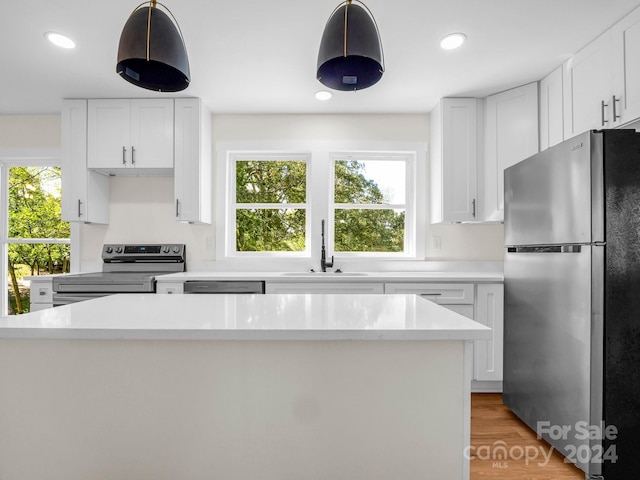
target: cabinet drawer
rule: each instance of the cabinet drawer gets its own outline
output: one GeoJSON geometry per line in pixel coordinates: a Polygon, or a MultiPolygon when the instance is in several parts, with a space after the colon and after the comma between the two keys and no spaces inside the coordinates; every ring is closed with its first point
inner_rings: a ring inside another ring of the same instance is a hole
{"type": "Polygon", "coordinates": [[[32,304],[39,303],[52,304],[53,301],[52,296],[52,284],[44,284],[32,281],[30,291],[30,301],[32,304]]]}
{"type": "Polygon", "coordinates": [[[474,304],[474,285],[470,284],[440,283],[442,284],[428,283],[385,283],[385,293],[388,294],[396,293],[401,294],[416,294],[422,296],[440,304],[474,304]]]}
{"type": "Polygon", "coordinates": [[[163,282],[156,284],[156,294],[184,294],[184,282],[163,282]]]}

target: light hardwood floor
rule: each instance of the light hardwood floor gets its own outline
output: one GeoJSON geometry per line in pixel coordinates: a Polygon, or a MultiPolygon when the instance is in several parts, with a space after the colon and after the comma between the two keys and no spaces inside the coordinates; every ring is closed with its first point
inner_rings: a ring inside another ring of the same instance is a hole
{"type": "Polygon", "coordinates": [[[584,480],[584,473],[572,464],[564,462],[564,457],[556,451],[551,451],[551,446],[544,441],[536,439],[536,434],[513,414],[502,402],[502,394],[472,394],[471,421],[471,460],[470,464],[471,480],[584,480]]]}

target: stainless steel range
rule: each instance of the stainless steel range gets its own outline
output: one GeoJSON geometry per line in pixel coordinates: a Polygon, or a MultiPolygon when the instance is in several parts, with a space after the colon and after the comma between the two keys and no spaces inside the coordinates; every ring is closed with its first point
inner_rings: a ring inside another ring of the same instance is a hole
{"type": "Polygon", "coordinates": [[[53,289],[53,306],[58,306],[118,293],[154,293],[156,284],[155,276],[166,274],[185,271],[186,246],[182,244],[104,244],[102,251],[103,268],[101,272],[55,276],[52,281],[53,289]]]}

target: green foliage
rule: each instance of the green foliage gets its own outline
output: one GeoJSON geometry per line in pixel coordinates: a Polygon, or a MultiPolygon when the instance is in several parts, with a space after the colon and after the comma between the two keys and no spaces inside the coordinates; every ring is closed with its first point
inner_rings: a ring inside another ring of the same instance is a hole
{"type": "MultiPolygon", "coordinates": [[[[9,218],[8,233],[10,238],[70,238],[70,228],[68,223],[61,221],[61,210],[59,181],[60,177],[60,167],[11,167],[9,174],[9,203],[8,208],[9,218]]],[[[29,266],[32,274],[39,273],[41,269],[51,273],[64,270],[63,265],[68,267],[69,253],[69,244],[10,244],[8,249],[10,266],[16,270],[20,264],[29,266]]]]}
{"type": "MultiPolygon", "coordinates": [[[[303,251],[305,247],[306,209],[280,208],[282,204],[306,203],[306,163],[299,161],[237,161],[236,166],[236,202],[240,204],[273,204],[273,208],[236,208],[236,251],[257,251],[278,252],[303,251]]],[[[404,248],[404,233],[405,212],[386,208],[337,208],[335,212],[335,252],[402,252],[404,248]]],[[[338,204],[359,205],[383,205],[388,200],[376,183],[366,177],[365,164],[354,160],[335,161],[334,202],[338,204]]]]}

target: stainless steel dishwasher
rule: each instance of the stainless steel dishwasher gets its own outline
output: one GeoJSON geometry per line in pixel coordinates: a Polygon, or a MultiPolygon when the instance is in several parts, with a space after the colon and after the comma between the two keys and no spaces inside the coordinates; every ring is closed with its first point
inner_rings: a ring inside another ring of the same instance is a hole
{"type": "Polygon", "coordinates": [[[194,280],[184,282],[184,294],[265,294],[265,281],[244,281],[222,280],[194,280]]]}

